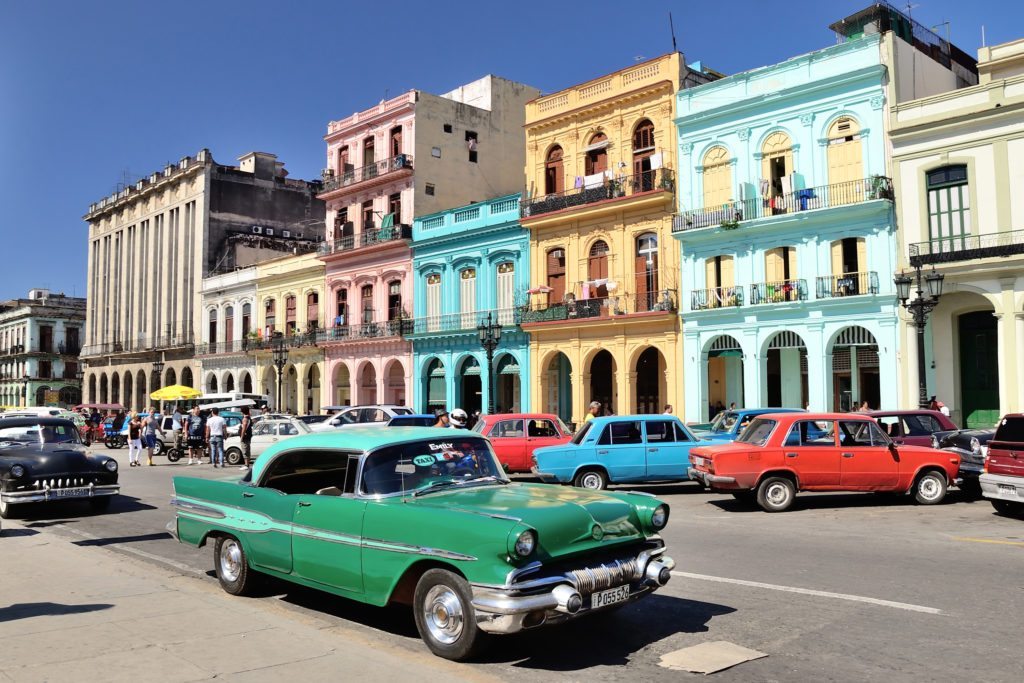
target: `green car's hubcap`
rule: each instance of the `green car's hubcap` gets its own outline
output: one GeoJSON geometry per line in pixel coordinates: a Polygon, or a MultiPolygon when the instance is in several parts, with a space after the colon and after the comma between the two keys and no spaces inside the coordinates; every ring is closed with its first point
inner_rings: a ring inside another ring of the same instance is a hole
{"type": "Polygon", "coordinates": [[[459,598],[450,587],[439,585],[431,588],[426,595],[423,606],[426,625],[431,636],[439,642],[449,645],[457,641],[462,633],[464,625],[464,616],[462,604],[459,598]]]}
{"type": "Polygon", "coordinates": [[[242,553],[240,548],[237,542],[233,540],[227,540],[222,544],[220,556],[220,564],[221,574],[226,581],[230,583],[236,581],[239,576],[241,567],[242,553]]]}

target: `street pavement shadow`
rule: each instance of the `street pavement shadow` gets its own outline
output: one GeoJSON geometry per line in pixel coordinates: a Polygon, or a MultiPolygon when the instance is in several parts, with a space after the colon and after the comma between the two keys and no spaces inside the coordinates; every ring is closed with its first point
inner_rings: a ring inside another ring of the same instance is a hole
{"type": "Polygon", "coordinates": [[[17,517],[23,520],[34,522],[28,526],[51,525],[68,523],[68,519],[57,521],[57,518],[103,515],[103,516],[125,514],[145,510],[154,510],[159,508],[143,502],[137,498],[120,494],[112,497],[110,507],[104,511],[92,511],[87,500],[64,500],[45,503],[38,503],[26,504],[17,511],[17,517]]]}
{"type": "Polygon", "coordinates": [[[0,536],[9,537],[27,537],[36,535],[40,532],[38,530],[26,528],[8,528],[6,529],[0,528],[0,536]]]}
{"type": "MultiPolygon", "coordinates": [[[[840,493],[802,493],[797,495],[792,505],[786,512],[834,510],[868,508],[887,508],[917,505],[912,496],[900,494],[863,492],[844,492],[840,493]]],[[[730,496],[726,498],[715,499],[706,501],[724,511],[740,513],[765,512],[753,501],[740,501],[730,496]]],[[[937,506],[951,505],[961,502],[974,502],[960,499],[953,491],[937,506]]]]}
{"type": "Polygon", "coordinates": [[[699,483],[690,481],[688,482],[680,482],[661,484],[633,485],[628,485],[613,487],[610,490],[627,492],[632,491],[651,494],[660,497],[674,495],[694,495],[708,492],[699,483]]]}
{"type": "Polygon", "coordinates": [[[106,538],[88,539],[71,542],[75,545],[82,546],[103,546],[117,544],[169,539],[173,537],[169,533],[165,532],[129,536],[106,538]]]}
{"type": "Polygon", "coordinates": [[[110,609],[114,605],[105,603],[74,605],[67,605],[49,602],[36,602],[34,603],[25,603],[13,604],[7,607],[0,607],[0,622],[10,621],[41,616],[57,616],[110,609]]]}

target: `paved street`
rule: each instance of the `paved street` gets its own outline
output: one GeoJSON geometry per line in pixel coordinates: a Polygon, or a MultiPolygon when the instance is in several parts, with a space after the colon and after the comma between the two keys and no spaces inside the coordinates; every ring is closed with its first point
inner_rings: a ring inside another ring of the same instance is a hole
{"type": "MultiPolygon", "coordinates": [[[[250,601],[221,594],[212,575],[212,551],[179,545],[163,531],[169,518],[170,476],[187,472],[207,477],[236,476],[239,471],[171,465],[159,457],[157,467],[122,468],[123,495],[107,515],[90,516],[77,505],[41,508],[4,527],[6,534],[89,551],[89,557],[115,559],[144,578],[148,566],[154,583],[172,584],[199,596],[208,613],[245,611],[246,618],[270,620],[281,631],[263,647],[319,659],[326,634],[340,653],[363,653],[390,668],[376,668],[370,678],[415,669],[427,677],[559,680],[678,680],[690,675],[658,667],[660,656],[691,645],[722,639],[770,655],[715,675],[720,680],[1019,680],[1024,672],[1019,656],[1019,634],[1024,628],[1024,595],[1019,586],[1024,554],[1024,520],[996,516],[988,502],[963,500],[956,491],[944,505],[929,508],[870,494],[801,496],[794,511],[771,515],[738,505],[731,497],[705,493],[691,485],[645,487],[673,505],[666,541],[678,565],[676,578],[658,594],[615,615],[495,641],[483,661],[465,666],[433,661],[417,637],[409,611],[373,609],[313,591],[276,584],[270,595],[250,601]],[[313,647],[303,629],[320,631],[313,647]]],[[[323,663],[302,671],[310,681],[337,677],[337,669],[323,663]]],[[[68,587],[54,583],[34,591],[60,603],[68,587]]],[[[180,630],[196,629],[198,614],[180,613],[180,630]]],[[[17,635],[16,621],[4,625],[4,639],[17,635]]],[[[32,678],[12,669],[4,672],[14,681],[32,678]]],[[[225,648],[244,646],[221,632],[225,648]]],[[[214,675],[200,664],[192,680],[214,675]]],[[[126,450],[111,452],[126,466],[126,450]]],[[[40,571],[40,582],[50,581],[51,573],[40,571]]],[[[13,601],[7,595],[0,603],[0,611],[13,601]]],[[[200,625],[203,636],[217,635],[200,625]]],[[[268,657],[270,673],[278,660],[268,657]]]]}

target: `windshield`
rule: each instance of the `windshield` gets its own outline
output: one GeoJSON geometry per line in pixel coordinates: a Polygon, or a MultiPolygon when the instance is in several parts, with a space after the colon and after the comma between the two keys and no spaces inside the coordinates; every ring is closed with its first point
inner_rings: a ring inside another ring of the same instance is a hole
{"type": "Polygon", "coordinates": [[[712,424],[711,429],[712,433],[725,433],[730,432],[738,420],[739,416],[736,412],[730,412],[722,412],[717,416],[712,424]]]}
{"type": "Polygon", "coordinates": [[[80,440],[77,428],[68,424],[57,424],[55,425],[33,425],[11,426],[0,426],[0,442],[37,443],[64,443],[79,444],[80,440]]]}
{"type": "Polygon", "coordinates": [[[299,420],[292,420],[287,423],[295,428],[299,434],[304,434],[313,433],[309,426],[305,423],[299,420]]]}
{"type": "Polygon", "coordinates": [[[571,443],[579,445],[583,440],[590,429],[592,423],[588,421],[574,434],[571,440],[571,443]]]}
{"type": "Polygon", "coordinates": [[[485,431],[483,430],[488,426],[484,419],[481,419],[476,421],[476,422],[473,426],[470,431],[481,434],[485,431]]]}
{"type": "Polygon", "coordinates": [[[746,443],[761,446],[765,445],[769,436],[777,424],[775,420],[760,418],[755,418],[747,427],[744,431],[736,440],[737,443],[746,443]]]}
{"type": "Polygon", "coordinates": [[[361,491],[368,495],[386,495],[424,492],[428,489],[444,489],[485,484],[489,482],[508,483],[508,479],[486,440],[480,437],[470,436],[471,432],[465,431],[450,438],[425,440],[381,448],[368,454],[363,469],[361,491]]]}

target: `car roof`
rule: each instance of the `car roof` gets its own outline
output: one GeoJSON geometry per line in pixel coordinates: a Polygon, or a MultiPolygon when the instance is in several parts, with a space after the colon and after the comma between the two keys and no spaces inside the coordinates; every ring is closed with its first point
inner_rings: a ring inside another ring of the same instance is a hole
{"type": "Polygon", "coordinates": [[[378,426],[354,426],[341,430],[332,430],[299,435],[273,445],[260,456],[253,465],[252,481],[259,481],[268,463],[280,452],[301,449],[330,449],[366,451],[385,446],[423,440],[433,440],[441,438],[485,438],[476,433],[468,430],[459,430],[458,435],[453,435],[453,430],[449,428],[421,427],[410,427],[399,430],[382,429],[378,426]]]}
{"type": "Polygon", "coordinates": [[[851,412],[847,413],[837,412],[803,412],[795,413],[778,412],[774,413],[767,413],[759,417],[777,415],[783,417],[801,420],[821,421],[832,420],[874,420],[873,416],[867,413],[851,412]]]}
{"type": "Polygon", "coordinates": [[[655,414],[643,414],[641,415],[619,415],[596,417],[589,423],[597,426],[601,426],[615,422],[622,421],[646,421],[670,419],[681,422],[677,415],[655,414]]]}
{"type": "Polygon", "coordinates": [[[940,411],[928,409],[917,408],[917,409],[876,410],[874,410],[863,414],[875,417],[910,415],[918,415],[922,414],[935,415],[943,415],[940,411]]]}
{"type": "Polygon", "coordinates": [[[436,420],[438,418],[435,415],[426,413],[418,414],[417,412],[412,414],[406,414],[396,415],[391,418],[393,420],[397,419],[402,420],[420,418],[428,418],[436,420]]]}
{"type": "Polygon", "coordinates": [[[741,416],[752,415],[758,415],[774,413],[807,413],[803,409],[775,407],[773,408],[748,408],[728,409],[722,412],[730,413],[734,413],[741,416]]]}
{"type": "Polygon", "coordinates": [[[512,419],[545,419],[556,420],[560,418],[553,414],[539,413],[499,413],[501,414],[481,415],[480,419],[486,421],[512,419]]]}
{"type": "Polygon", "coordinates": [[[73,421],[69,418],[48,416],[30,417],[22,417],[15,416],[6,418],[0,421],[0,427],[23,426],[35,426],[33,425],[48,426],[65,425],[69,424],[74,425],[73,421]]]}

